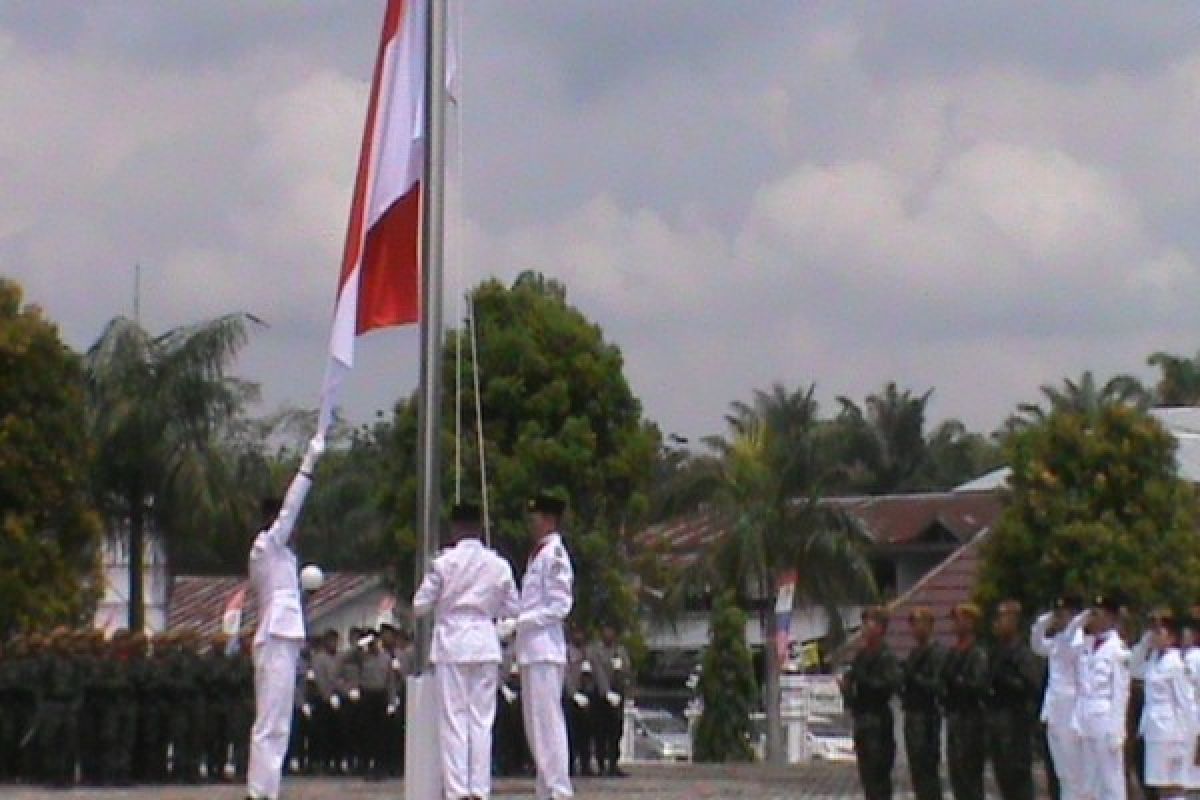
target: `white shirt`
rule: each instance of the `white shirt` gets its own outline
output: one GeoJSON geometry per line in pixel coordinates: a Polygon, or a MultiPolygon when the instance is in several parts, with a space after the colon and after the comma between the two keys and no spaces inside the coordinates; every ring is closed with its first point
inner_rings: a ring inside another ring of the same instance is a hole
{"type": "Polygon", "coordinates": [[[413,598],[413,606],[415,614],[435,613],[435,619],[430,656],[431,663],[500,663],[501,649],[494,622],[497,617],[511,617],[516,613],[518,597],[510,564],[476,538],[464,538],[453,547],[444,551],[435,558],[413,598]]]}
{"type": "Polygon", "coordinates": [[[1082,659],[1076,717],[1077,728],[1082,736],[1093,738],[1113,736],[1124,738],[1131,677],[1129,669],[1130,654],[1119,635],[1113,630],[1099,636],[1085,649],[1082,659]]]}
{"type": "Polygon", "coordinates": [[[249,569],[250,581],[258,600],[259,620],[254,641],[255,645],[265,643],[269,635],[287,639],[305,639],[305,630],[300,598],[297,560],[288,543],[312,480],[299,472],[290,485],[280,512],[270,527],[257,535],[249,555],[249,569]]]}
{"type": "Polygon", "coordinates": [[[1078,691],[1080,666],[1084,650],[1084,637],[1082,630],[1085,614],[1076,615],[1065,629],[1051,636],[1046,633],[1053,616],[1049,613],[1045,613],[1036,620],[1031,629],[1030,646],[1034,653],[1047,659],[1048,669],[1048,679],[1040,719],[1044,722],[1056,724],[1069,724],[1073,715],[1078,691]]]}
{"type": "Polygon", "coordinates": [[[1148,659],[1144,670],[1145,700],[1138,732],[1149,741],[1185,741],[1191,738],[1194,725],[1192,717],[1194,698],[1183,660],[1176,647],[1148,659]]]}
{"type": "Polygon", "coordinates": [[[517,660],[520,665],[535,663],[566,663],[566,645],[563,624],[573,605],[573,569],[569,557],[558,533],[554,532],[545,536],[539,543],[522,580],[516,642],[517,660]]]}

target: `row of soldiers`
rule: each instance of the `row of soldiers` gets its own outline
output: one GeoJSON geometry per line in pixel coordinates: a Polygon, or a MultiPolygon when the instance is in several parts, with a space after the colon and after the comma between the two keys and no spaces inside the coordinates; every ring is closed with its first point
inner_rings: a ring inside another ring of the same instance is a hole
{"type": "Polygon", "coordinates": [[[79,781],[91,785],[127,785],[134,782],[193,782],[205,777],[214,780],[245,772],[248,736],[254,710],[253,675],[248,639],[235,646],[223,635],[206,640],[192,633],[168,634],[153,639],[119,630],[110,640],[100,632],[78,632],[60,628],[49,633],[14,637],[0,651],[0,781],[67,786],[79,781]]]}
{"type": "Polygon", "coordinates": [[[892,699],[898,694],[904,715],[903,733],[914,793],[919,800],[941,800],[940,763],[943,719],[946,727],[947,767],[955,800],[984,800],[984,766],[990,760],[1000,792],[1006,800],[1033,800],[1032,759],[1044,667],[1025,642],[1021,629],[1021,608],[1012,600],[998,605],[992,625],[993,640],[988,648],[978,641],[981,612],[974,604],[961,604],[951,611],[955,643],[946,649],[933,639],[934,616],[928,608],[916,608],[909,617],[916,645],[901,664],[884,643],[889,613],[880,607],[868,609],[863,616],[863,646],[840,680],[854,723],[854,740],[862,789],[867,800],[891,800],[895,745],[892,699]]]}
{"type": "Polygon", "coordinates": [[[961,604],[951,611],[955,642],[946,649],[932,639],[934,618],[928,609],[916,608],[909,619],[916,646],[901,664],[883,642],[889,620],[886,610],[874,607],[864,614],[863,645],[841,682],[853,719],[860,777],[866,798],[890,798],[894,748],[892,698],[898,694],[904,714],[903,730],[914,793],[919,800],[943,797],[939,775],[941,731],[945,721],[949,779],[956,800],[983,800],[984,768],[990,760],[1001,796],[1007,800],[1033,800],[1032,754],[1044,721],[1049,755],[1047,773],[1052,796],[1064,799],[1117,800],[1144,795],[1172,800],[1200,787],[1200,645],[1197,641],[1198,608],[1186,622],[1163,609],[1149,614],[1140,641],[1130,650],[1135,620],[1116,596],[1099,594],[1085,609],[1079,599],[1066,595],[1033,623],[1027,645],[1021,631],[1021,606],[1013,600],[997,605],[990,647],[977,642],[981,611],[972,604],[961,604]]]}

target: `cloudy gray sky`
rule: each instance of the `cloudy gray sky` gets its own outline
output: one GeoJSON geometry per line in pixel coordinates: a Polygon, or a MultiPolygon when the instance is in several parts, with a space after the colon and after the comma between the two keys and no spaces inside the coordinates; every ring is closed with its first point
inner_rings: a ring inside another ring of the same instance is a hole
{"type": "MultiPolygon", "coordinates": [[[[933,413],[988,431],[1041,384],[1083,371],[1147,373],[1143,359],[1154,350],[1193,354],[1200,346],[1200,11],[1190,2],[795,2],[791,0],[469,0],[462,12],[461,209],[453,214],[451,288],[533,267],[564,281],[571,299],[624,350],[630,383],[663,429],[693,435],[716,431],[727,403],[774,381],[817,384],[822,398],[863,395],[890,379],[917,390],[936,388],[933,413]]],[[[86,348],[111,316],[131,311],[134,263],[143,265],[143,320],[156,330],[231,310],[251,310],[271,323],[246,350],[238,371],[262,382],[267,404],[315,405],[382,1],[7,0],[0,9],[0,272],[18,279],[76,347],[86,348]]],[[[361,420],[414,387],[417,337],[412,329],[372,334],[361,343],[359,367],[346,389],[349,414],[361,420]]]]}

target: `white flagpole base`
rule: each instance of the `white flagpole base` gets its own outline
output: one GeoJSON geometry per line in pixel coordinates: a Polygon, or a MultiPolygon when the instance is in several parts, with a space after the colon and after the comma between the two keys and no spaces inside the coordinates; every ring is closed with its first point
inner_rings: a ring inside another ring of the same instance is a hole
{"type": "Polygon", "coordinates": [[[442,800],[442,762],[439,747],[439,700],[437,683],[431,671],[421,675],[406,677],[405,773],[404,786],[406,800],[442,800]]]}

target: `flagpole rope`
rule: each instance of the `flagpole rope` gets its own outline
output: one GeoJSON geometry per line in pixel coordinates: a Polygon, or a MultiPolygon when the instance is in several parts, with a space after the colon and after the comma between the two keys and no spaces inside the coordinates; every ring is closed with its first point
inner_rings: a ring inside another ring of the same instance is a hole
{"type": "Polygon", "coordinates": [[[468,296],[465,300],[469,316],[473,382],[475,403],[477,443],[479,458],[481,489],[481,502],[485,539],[486,545],[491,546],[491,534],[487,471],[479,375],[477,337],[477,330],[474,299],[468,296]]]}
{"type": "Polygon", "coordinates": [[[447,94],[453,121],[454,151],[453,171],[455,179],[452,184],[455,197],[452,206],[454,215],[453,224],[455,231],[452,265],[457,319],[459,323],[455,349],[455,418],[454,503],[462,502],[462,357],[464,329],[466,322],[466,310],[463,304],[465,247],[464,230],[463,188],[464,178],[464,156],[462,122],[462,106],[459,96],[462,90],[461,72],[462,66],[462,35],[463,3],[450,0],[451,24],[450,46],[454,63],[453,90],[447,94]]]}

